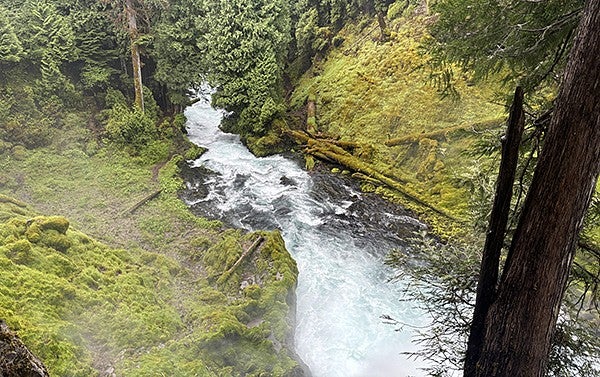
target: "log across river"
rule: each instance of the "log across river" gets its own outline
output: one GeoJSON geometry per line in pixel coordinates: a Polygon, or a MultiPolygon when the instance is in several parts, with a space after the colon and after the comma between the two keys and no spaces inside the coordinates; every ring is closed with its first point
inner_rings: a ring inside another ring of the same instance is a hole
{"type": "Polygon", "coordinates": [[[411,341],[413,334],[409,328],[397,332],[393,326],[385,325],[380,315],[388,315],[415,326],[423,324],[422,313],[401,299],[402,282],[387,282],[394,274],[383,262],[387,252],[393,248],[407,247],[405,240],[425,226],[400,208],[371,195],[361,193],[351,179],[325,172],[306,172],[293,157],[275,156],[257,159],[240,142],[238,136],[224,133],[218,129],[223,113],[210,107],[209,99],[205,98],[186,109],[190,141],[208,149],[183,176],[188,187],[183,196],[193,211],[205,217],[218,219],[229,225],[249,230],[281,229],[286,246],[298,264],[296,351],[316,377],[365,377],[414,376],[423,375],[415,361],[401,353],[415,349],[411,341]]]}

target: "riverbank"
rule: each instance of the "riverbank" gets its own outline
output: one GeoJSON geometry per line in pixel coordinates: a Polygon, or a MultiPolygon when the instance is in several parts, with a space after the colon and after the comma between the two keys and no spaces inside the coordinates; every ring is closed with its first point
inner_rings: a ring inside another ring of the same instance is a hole
{"type": "MultiPolygon", "coordinates": [[[[50,146],[31,150],[21,148],[18,155],[8,151],[0,155],[0,194],[17,199],[20,207],[3,209],[2,227],[28,220],[38,214],[64,216],[70,226],[63,236],[69,247],[64,251],[54,251],[18,235],[18,240],[3,238],[0,247],[5,273],[1,283],[3,318],[46,363],[52,374],[65,375],[67,369],[79,376],[99,375],[145,376],[159,373],[189,375],[222,375],[262,373],[277,375],[301,375],[287,339],[294,326],[288,312],[293,309],[292,297],[296,282],[296,267],[277,233],[248,233],[225,228],[220,222],[196,218],[176,196],[182,184],[178,167],[183,158],[176,154],[167,161],[156,161],[157,152],[148,151],[135,157],[109,145],[100,145],[91,130],[76,126],[63,129],[50,146]],[[31,244],[35,256],[31,263],[14,260],[14,241],[31,244]],[[263,239],[251,256],[224,279],[219,279],[253,243],[258,235],[263,239]],[[48,267],[49,258],[57,258],[70,266],[67,274],[48,267]],[[240,289],[245,273],[262,276],[262,282],[240,289]],[[61,286],[70,294],[55,296],[61,286]],[[34,293],[40,300],[33,302],[26,299],[34,293]],[[18,287],[11,283],[15,278],[24,283],[18,287]],[[81,277],[93,272],[84,285],[81,277]],[[159,191],[159,195],[147,201],[142,200],[159,191]],[[54,348],[46,348],[50,338],[54,348]],[[109,294],[103,298],[96,291],[109,294]]],[[[85,125],[85,114],[77,114],[85,125]]]]}
{"type": "Polygon", "coordinates": [[[350,176],[332,174],[327,170],[306,171],[298,161],[281,155],[257,158],[244,147],[237,135],[226,134],[219,130],[222,112],[212,109],[208,103],[197,103],[186,111],[190,139],[208,150],[183,173],[187,187],[182,196],[195,213],[210,215],[236,227],[252,231],[260,229],[280,229],[287,248],[298,264],[296,348],[299,355],[308,365],[315,376],[334,377],[384,375],[397,371],[418,376],[420,364],[402,354],[416,349],[411,341],[412,329],[399,333],[383,322],[382,315],[401,316],[406,323],[420,324],[426,317],[409,302],[401,301],[403,282],[390,282],[394,272],[384,264],[384,258],[390,250],[410,248],[412,238],[418,238],[427,227],[404,210],[372,194],[364,194],[350,176]]]}

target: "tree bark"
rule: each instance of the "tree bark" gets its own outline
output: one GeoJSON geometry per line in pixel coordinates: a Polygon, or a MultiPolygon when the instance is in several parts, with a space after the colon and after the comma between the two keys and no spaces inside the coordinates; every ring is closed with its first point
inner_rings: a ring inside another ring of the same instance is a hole
{"type": "Polygon", "coordinates": [[[49,375],[47,370],[41,361],[34,355],[33,355],[16,334],[12,332],[4,322],[0,320],[0,376],[7,377],[48,377],[49,375]]]}
{"type": "Polygon", "coordinates": [[[501,162],[497,181],[493,207],[486,236],[477,288],[476,302],[468,342],[464,370],[464,377],[471,377],[475,375],[476,365],[481,353],[485,332],[485,319],[496,294],[496,288],[498,281],[501,251],[503,247],[508,220],[519,153],[519,148],[524,127],[523,98],[523,91],[521,87],[517,87],[509,117],[506,136],[503,142],[501,162]]]}
{"type": "Polygon", "coordinates": [[[390,36],[385,19],[385,15],[383,11],[378,9],[377,13],[377,17],[378,23],[380,30],[380,40],[381,42],[385,42],[389,41],[390,36]]]}
{"type": "Polygon", "coordinates": [[[127,18],[128,33],[130,38],[130,46],[131,52],[134,84],[135,100],[135,104],[144,112],[143,84],[142,79],[140,51],[137,42],[139,35],[137,24],[136,15],[132,0],[125,0],[125,11],[127,18]]]}
{"type": "Polygon", "coordinates": [[[495,300],[490,309],[487,319],[487,330],[476,376],[543,376],[546,370],[552,335],[556,322],[584,215],[590,201],[600,170],[600,68],[597,58],[600,54],[600,0],[587,0],[565,72],[563,83],[556,102],[556,107],[512,243],[495,300]]]}

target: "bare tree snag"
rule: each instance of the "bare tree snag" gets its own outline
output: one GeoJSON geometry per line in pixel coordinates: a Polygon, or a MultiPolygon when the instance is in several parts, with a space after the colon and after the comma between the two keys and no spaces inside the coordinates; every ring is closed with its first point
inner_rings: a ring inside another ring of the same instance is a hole
{"type": "Polygon", "coordinates": [[[478,282],[476,300],[467,347],[464,370],[464,377],[471,377],[475,375],[476,365],[479,358],[485,333],[485,319],[490,306],[494,300],[499,273],[500,257],[504,241],[508,220],[519,153],[519,147],[524,127],[523,96],[523,91],[521,87],[517,87],[515,94],[508,121],[507,130],[502,147],[502,156],[496,186],[494,201],[487,232],[478,282]]]}
{"type": "Polygon", "coordinates": [[[383,10],[378,10],[377,13],[377,18],[380,31],[380,41],[384,43],[385,42],[389,41],[390,35],[390,33],[387,27],[386,21],[385,18],[385,14],[383,10]]]}
{"type": "Polygon", "coordinates": [[[313,135],[317,133],[316,114],[316,105],[315,94],[310,94],[307,103],[307,113],[306,130],[309,134],[313,135]]]}
{"type": "Polygon", "coordinates": [[[142,81],[142,74],[141,70],[142,66],[141,62],[140,51],[138,43],[139,34],[137,25],[136,12],[134,8],[132,0],[125,0],[125,9],[124,9],[127,19],[127,26],[130,39],[130,45],[132,60],[133,73],[135,97],[135,104],[144,112],[143,84],[142,81]]]}
{"type": "Polygon", "coordinates": [[[486,335],[475,375],[479,377],[489,376],[502,377],[514,376],[527,377],[545,376],[552,337],[586,209],[589,205],[600,171],[600,98],[597,94],[600,87],[600,65],[597,60],[600,55],[600,0],[587,0],[581,18],[547,134],[512,242],[497,292],[497,297],[491,306],[486,321],[486,335]]]}

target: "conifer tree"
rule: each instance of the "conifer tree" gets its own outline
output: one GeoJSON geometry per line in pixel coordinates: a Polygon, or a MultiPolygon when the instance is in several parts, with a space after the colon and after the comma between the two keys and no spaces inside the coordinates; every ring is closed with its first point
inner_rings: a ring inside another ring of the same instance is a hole
{"type": "Polygon", "coordinates": [[[0,6],[0,62],[19,62],[23,54],[23,48],[15,32],[13,24],[11,23],[9,13],[4,7],[0,6]]]}

